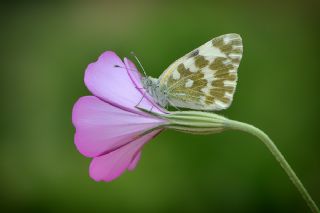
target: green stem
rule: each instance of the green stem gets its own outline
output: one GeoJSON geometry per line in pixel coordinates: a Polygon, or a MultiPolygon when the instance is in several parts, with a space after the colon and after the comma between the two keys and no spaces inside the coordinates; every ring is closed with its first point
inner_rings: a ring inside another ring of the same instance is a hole
{"type": "Polygon", "coordinates": [[[302,196],[308,205],[312,212],[316,213],[320,213],[319,209],[316,204],[311,197],[308,192],[303,185],[300,180],[297,176],[284,157],[272,141],[264,132],[257,128],[251,125],[244,123],[232,120],[225,120],[226,124],[229,128],[246,132],[256,136],[264,143],[271,152],[276,159],[287,174],[302,196]]]}

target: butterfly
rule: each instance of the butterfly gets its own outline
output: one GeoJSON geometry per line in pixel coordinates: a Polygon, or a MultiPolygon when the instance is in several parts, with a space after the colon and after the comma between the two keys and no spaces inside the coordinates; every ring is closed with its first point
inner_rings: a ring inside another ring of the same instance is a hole
{"type": "Polygon", "coordinates": [[[243,49],[242,40],[240,35],[232,33],[219,36],[211,40],[172,63],[161,75],[158,79],[150,77],[142,77],[142,84],[144,88],[153,98],[157,103],[163,107],[170,105],[174,107],[188,108],[196,110],[213,111],[225,109],[231,105],[237,82],[237,71],[242,57],[243,49]]]}

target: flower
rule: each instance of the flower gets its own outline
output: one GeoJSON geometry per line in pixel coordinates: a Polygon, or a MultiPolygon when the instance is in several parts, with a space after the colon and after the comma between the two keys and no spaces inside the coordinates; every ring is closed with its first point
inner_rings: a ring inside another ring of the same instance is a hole
{"type": "Polygon", "coordinates": [[[222,120],[216,119],[217,115],[210,113],[186,111],[188,112],[169,112],[157,105],[149,95],[142,89],[141,76],[134,64],[129,60],[125,58],[123,62],[114,52],[108,51],[101,55],[96,62],[89,64],[85,72],[85,84],[94,96],[85,96],[80,98],[74,105],[72,115],[72,122],[76,129],[74,140],[76,146],[80,153],[87,157],[93,158],[90,165],[89,173],[92,178],[97,181],[112,181],[123,173],[126,169],[133,170],[139,161],[143,145],[149,141],[158,134],[165,128],[169,128],[185,132],[200,133],[210,133],[222,131],[223,127],[222,120]]]}
{"type": "Polygon", "coordinates": [[[141,99],[139,106],[162,114],[166,111],[161,109],[146,97],[141,100],[142,96],[141,92],[138,88],[143,87],[137,79],[141,77],[133,63],[125,58],[125,65],[115,53],[109,51],[102,54],[97,61],[88,66],[85,73],[85,83],[87,87],[95,96],[85,96],[80,98],[73,107],[72,118],[73,123],[76,129],[75,138],[75,144],[80,153],[88,157],[93,158],[90,165],[90,177],[97,181],[110,181],[116,178],[123,173],[126,169],[133,170],[139,160],[141,153],[141,149],[144,144],[161,132],[161,125],[166,124],[165,120],[141,111],[135,107],[141,99]],[[121,67],[128,67],[128,69],[122,69],[121,67]],[[147,133],[144,132],[155,129],[147,133]]]}
{"type": "Polygon", "coordinates": [[[72,115],[72,122],[76,129],[75,138],[75,144],[81,154],[93,158],[90,165],[89,173],[92,178],[97,181],[112,181],[123,173],[126,169],[133,170],[136,166],[140,158],[143,145],[157,135],[165,128],[167,128],[190,133],[201,134],[217,133],[227,129],[240,130],[257,136],[266,146],[280,164],[301,194],[313,212],[320,212],[316,204],[281,153],[269,137],[261,130],[251,125],[244,123],[228,119],[222,116],[212,113],[197,111],[187,111],[169,112],[158,106],[148,94],[143,91],[141,81],[141,76],[134,64],[129,60],[125,58],[123,63],[119,57],[111,51],[107,51],[101,55],[97,61],[89,65],[85,73],[85,84],[94,96],[85,96],[80,98],[74,105],[72,115]]]}

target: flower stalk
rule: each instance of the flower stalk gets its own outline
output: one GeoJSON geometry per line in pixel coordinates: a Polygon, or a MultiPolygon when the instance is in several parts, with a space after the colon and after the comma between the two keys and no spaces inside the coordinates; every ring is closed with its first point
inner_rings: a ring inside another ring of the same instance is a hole
{"type": "Polygon", "coordinates": [[[288,163],[285,158],[270,138],[264,132],[257,128],[252,125],[228,119],[222,116],[212,113],[197,111],[178,111],[174,112],[170,112],[169,114],[159,114],[157,115],[168,120],[167,128],[189,133],[198,134],[211,134],[220,132],[226,130],[238,130],[246,132],[251,134],[259,138],[266,146],[279,163],[302,196],[311,210],[311,211],[315,213],[320,213],[319,209],[306,189],[291,167],[288,163]]]}
{"type": "Polygon", "coordinates": [[[225,120],[227,119],[222,116],[213,113],[209,113],[196,111],[175,111],[168,114],[164,114],[160,117],[167,119],[169,124],[165,128],[173,129],[179,131],[196,134],[208,134],[219,133],[225,129],[225,120]]]}

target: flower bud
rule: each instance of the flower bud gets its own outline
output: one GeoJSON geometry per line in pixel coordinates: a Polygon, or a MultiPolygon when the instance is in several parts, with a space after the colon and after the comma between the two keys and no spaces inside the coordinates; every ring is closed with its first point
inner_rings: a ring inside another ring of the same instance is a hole
{"type": "Polygon", "coordinates": [[[165,127],[169,129],[173,129],[179,131],[195,134],[209,134],[218,133],[226,129],[225,122],[228,120],[224,117],[213,113],[206,112],[196,111],[176,111],[166,114],[158,115],[164,118],[169,122],[165,127]]]}

